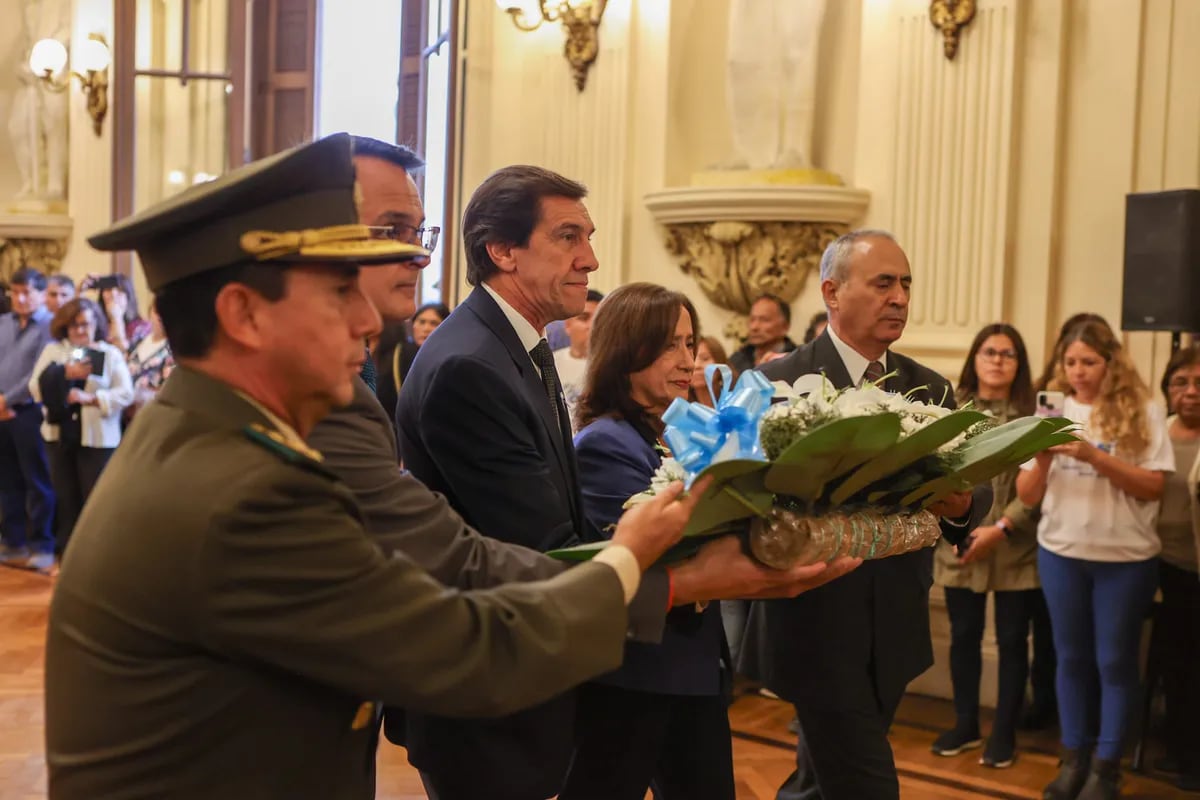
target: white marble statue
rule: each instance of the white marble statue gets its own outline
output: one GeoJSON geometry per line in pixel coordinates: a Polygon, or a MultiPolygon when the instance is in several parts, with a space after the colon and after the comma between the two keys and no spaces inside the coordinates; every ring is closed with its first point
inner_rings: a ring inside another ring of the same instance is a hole
{"type": "Polygon", "coordinates": [[[66,199],[68,147],[68,93],[54,93],[31,72],[28,61],[30,51],[34,43],[43,38],[55,38],[66,43],[69,31],[63,2],[59,0],[22,0],[21,16],[22,34],[19,47],[15,48],[16,68],[19,83],[11,106],[8,129],[21,180],[21,187],[15,198],[14,208],[20,210],[61,211],[66,199]]]}
{"type": "Polygon", "coordinates": [[[731,167],[745,169],[780,169],[812,167],[811,158],[816,90],[818,45],[826,0],[731,0],[728,33],[727,79],[734,149],[731,167]]]}

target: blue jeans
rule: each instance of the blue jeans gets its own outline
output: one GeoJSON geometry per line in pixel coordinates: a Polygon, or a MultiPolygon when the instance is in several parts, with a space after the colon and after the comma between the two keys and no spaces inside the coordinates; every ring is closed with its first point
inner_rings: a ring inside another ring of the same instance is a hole
{"type": "Polygon", "coordinates": [[[38,554],[53,553],[55,545],[52,527],[55,502],[45,447],[41,434],[42,414],[40,405],[28,404],[15,409],[15,418],[0,423],[0,525],[3,531],[3,543],[14,548],[28,547],[38,554]]]}
{"type": "Polygon", "coordinates": [[[1104,760],[1120,760],[1125,737],[1138,707],[1140,688],[1138,657],[1142,626],[1158,583],[1158,558],[1137,562],[1099,562],[1063,557],[1039,547],[1039,572],[1050,615],[1058,658],[1057,693],[1063,746],[1074,750],[1092,745],[1092,720],[1098,720],[1098,736],[1095,740],[1095,757],[1104,760]],[[1094,707],[1098,695],[1099,709],[1094,707]]]}

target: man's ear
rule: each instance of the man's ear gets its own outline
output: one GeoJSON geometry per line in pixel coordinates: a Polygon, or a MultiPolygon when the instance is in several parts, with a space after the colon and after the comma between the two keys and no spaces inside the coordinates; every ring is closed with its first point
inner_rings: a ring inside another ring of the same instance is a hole
{"type": "Polygon", "coordinates": [[[259,350],[263,343],[263,335],[261,311],[268,302],[259,293],[241,283],[232,282],[222,287],[215,300],[215,309],[219,333],[249,350],[259,350]]]}
{"type": "Polygon", "coordinates": [[[821,293],[827,310],[832,311],[838,309],[838,301],[837,290],[841,284],[831,278],[821,281],[821,293]]]}
{"type": "Polygon", "coordinates": [[[516,268],[516,261],[514,252],[517,248],[515,244],[504,242],[493,241],[486,244],[486,249],[489,256],[495,265],[503,272],[514,272],[516,268]]]}

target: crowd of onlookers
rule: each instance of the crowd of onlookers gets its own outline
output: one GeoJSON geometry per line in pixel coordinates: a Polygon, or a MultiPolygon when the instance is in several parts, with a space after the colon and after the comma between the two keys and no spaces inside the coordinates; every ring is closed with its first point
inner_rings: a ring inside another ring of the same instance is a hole
{"type": "Polygon", "coordinates": [[[149,320],[140,317],[133,284],[125,275],[89,276],[77,289],[71,278],[57,273],[48,277],[33,269],[23,268],[13,274],[4,295],[10,306],[0,317],[0,533],[0,564],[55,574],[79,513],[137,411],[153,398],[175,365],[160,321],[151,304],[149,320]]]}
{"type": "MultiPolygon", "coordinates": [[[[933,752],[947,756],[982,747],[981,764],[1003,769],[1016,759],[1018,729],[1060,725],[1066,755],[1059,796],[1074,797],[1088,769],[1115,769],[1141,705],[1140,644],[1144,621],[1154,614],[1152,657],[1161,669],[1170,757],[1160,766],[1176,771],[1181,788],[1200,789],[1200,739],[1193,721],[1200,712],[1200,574],[1197,481],[1200,476],[1200,346],[1175,351],[1158,385],[1163,397],[1156,398],[1104,318],[1082,313],[1064,323],[1048,362],[1037,377],[1021,334],[1009,324],[987,325],[976,334],[958,379],[956,399],[1003,421],[1032,414],[1063,415],[1080,424],[1081,441],[1057,448],[992,481],[993,507],[969,537],[956,547],[942,540],[935,553],[935,582],[943,588],[951,629],[950,667],[957,723],[934,741],[933,752]],[[985,741],[980,723],[982,651],[988,594],[992,599],[998,658],[996,711],[985,741]]],[[[0,316],[0,562],[53,574],[83,505],[138,409],[154,398],[174,365],[158,315],[140,318],[133,286],[125,276],[88,277],[77,292],[70,278],[23,269],[13,275],[5,295],[12,308],[0,316]]],[[[745,345],[728,355],[718,339],[665,330],[663,377],[681,369],[689,375],[691,400],[714,406],[723,388],[722,372],[706,373],[708,365],[726,365],[731,378],[797,348],[789,337],[791,307],[770,294],[752,304],[745,345]],[[678,333],[690,354],[670,361],[670,338],[678,333]]],[[[588,392],[592,324],[605,296],[590,290],[584,312],[546,331],[577,438],[583,462],[593,455],[598,420],[618,417],[625,401],[588,392]]],[[[409,323],[387,328],[371,345],[377,396],[392,411],[423,342],[451,313],[445,304],[422,305],[409,323]]],[[[618,308],[639,301],[691,306],[671,292],[662,296],[638,284],[623,288],[604,321],[603,336],[645,328],[648,322],[633,311],[618,319],[618,308]]],[[[736,663],[746,621],[746,603],[725,602],[718,613],[736,663]]],[[[637,358],[615,341],[601,346],[602,356],[629,368],[637,358]]],[[[803,337],[805,344],[821,335],[828,321],[824,312],[813,317],[803,337]]],[[[642,403],[635,380],[630,397],[642,403]]]]}

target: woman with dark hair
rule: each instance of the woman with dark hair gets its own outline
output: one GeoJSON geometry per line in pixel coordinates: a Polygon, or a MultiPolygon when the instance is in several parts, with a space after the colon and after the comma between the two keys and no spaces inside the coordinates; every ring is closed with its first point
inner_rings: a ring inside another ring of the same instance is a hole
{"type": "Polygon", "coordinates": [[[1157,528],[1162,545],[1159,568],[1162,603],[1155,620],[1153,648],[1161,668],[1165,698],[1167,748],[1179,789],[1200,792],[1200,683],[1195,679],[1200,657],[1200,505],[1197,493],[1200,482],[1200,345],[1176,351],[1167,364],[1161,384],[1171,417],[1167,420],[1168,433],[1175,455],[1176,471],[1166,477],[1157,528]]]}
{"type": "Polygon", "coordinates": [[[444,303],[430,302],[419,307],[408,324],[390,326],[385,329],[372,353],[376,366],[377,373],[376,394],[382,405],[394,419],[400,388],[410,369],[420,347],[428,337],[450,314],[450,310],[444,303]]]}
{"type": "MultiPolygon", "coordinates": [[[[982,664],[981,652],[988,592],[993,592],[995,626],[999,651],[998,690],[995,719],[980,764],[998,768],[1011,766],[1015,758],[1016,733],[1028,672],[1027,638],[1033,612],[1043,602],[1038,582],[1036,529],[1032,518],[1015,494],[1016,469],[992,479],[994,505],[982,522],[957,549],[941,539],[935,554],[934,582],[943,587],[951,626],[951,674],[956,714],[956,727],[940,735],[931,747],[935,754],[950,756],[982,745],[979,722],[979,699],[982,664]]],[[[1011,325],[996,323],[981,328],[971,346],[958,381],[957,400],[960,406],[969,403],[1002,423],[1034,412],[1030,363],[1022,337],[1011,325]]]]}
{"type": "MultiPolygon", "coordinates": [[[[728,365],[727,353],[719,340],[711,336],[705,336],[698,339],[696,346],[695,367],[692,378],[690,399],[714,408],[716,399],[709,390],[705,374],[705,368],[710,365],[728,365]]],[[[717,392],[721,391],[721,378],[715,375],[713,383],[713,390],[717,392]]]]}
{"type": "Polygon", "coordinates": [[[805,332],[803,342],[805,344],[812,342],[824,331],[828,324],[828,311],[820,311],[813,315],[805,332]]]}
{"type": "Polygon", "coordinates": [[[80,287],[98,289],[98,304],[104,310],[108,329],[106,340],[127,354],[146,336],[151,333],[151,324],[140,316],[136,292],[132,280],[126,275],[119,273],[102,278],[91,274],[80,287]]]}
{"type": "Polygon", "coordinates": [[[121,440],[121,412],[133,399],[133,388],[124,353],[105,340],[106,321],[100,308],[92,300],[77,297],[62,306],[51,321],[51,332],[56,340],[45,347],[33,370],[30,391],[36,401],[43,404],[44,421],[41,433],[47,444],[51,476],[57,498],[56,517],[56,550],[62,553],[81,510],[105,465],[121,440]]]}
{"type": "MultiPolygon", "coordinates": [[[[720,664],[724,647],[719,602],[703,608],[681,607],[670,612],[660,645],[627,642],[623,667],[579,689],[576,752],[560,800],[641,800],[651,784],[660,799],[732,800],[734,796],[731,743],[720,664]]],[[[584,391],[577,410],[580,430],[575,439],[585,516],[597,531],[606,531],[620,517],[624,501],[647,488],[664,455],[662,413],[675,398],[686,398],[693,374],[698,318],[687,296],[650,283],[633,283],[615,289],[599,306],[592,323],[589,363],[584,391]]]]}
{"type": "Polygon", "coordinates": [[[1138,658],[1142,624],[1157,588],[1160,541],[1155,527],[1166,474],[1175,471],[1174,454],[1163,414],[1109,326],[1091,320],[1069,330],[1059,349],[1060,357],[1047,389],[1066,393],[1063,416],[1079,424],[1079,440],[1051,448],[1024,465],[1017,479],[1017,492],[1026,506],[1040,505],[1038,569],[1051,617],[1058,660],[1057,692],[1063,754],[1059,775],[1044,791],[1046,800],[1108,800],[1119,796],[1119,765],[1125,739],[1141,697],[1138,658]]]}

